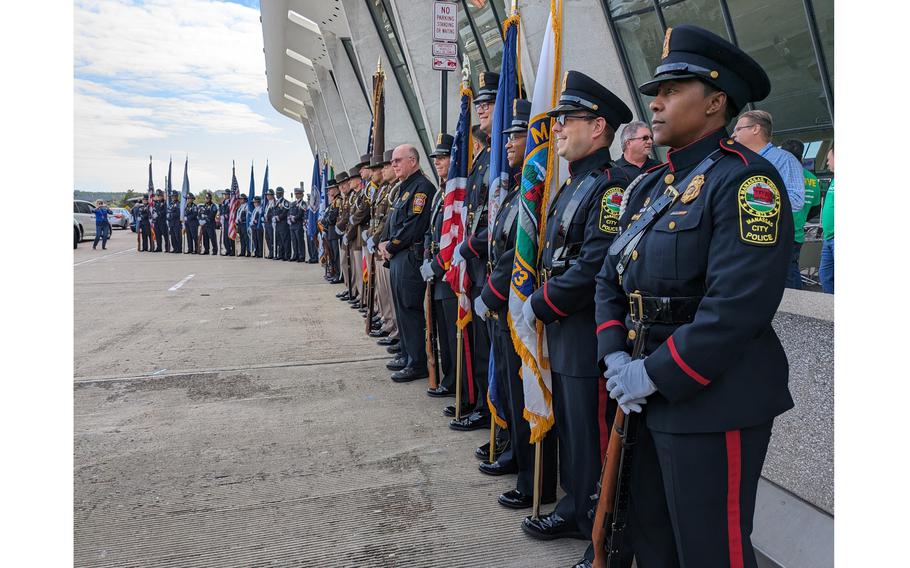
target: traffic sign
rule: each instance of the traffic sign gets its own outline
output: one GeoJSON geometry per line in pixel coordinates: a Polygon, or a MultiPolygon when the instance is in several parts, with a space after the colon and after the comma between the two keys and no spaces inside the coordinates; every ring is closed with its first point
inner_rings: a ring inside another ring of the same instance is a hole
{"type": "Polygon", "coordinates": [[[432,42],[432,56],[453,57],[457,57],[457,44],[448,42],[432,42]]]}
{"type": "Polygon", "coordinates": [[[458,36],[457,13],[457,3],[449,1],[438,0],[434,2],[434,16],[433,41],[457,42],[458,36]]]}
{"type": "Polygon", "coordinates": [[[458,61],[457,57],[435,56],[433,58],[433,69],[443,71],[457,71],[458,67],[458,61]]]}

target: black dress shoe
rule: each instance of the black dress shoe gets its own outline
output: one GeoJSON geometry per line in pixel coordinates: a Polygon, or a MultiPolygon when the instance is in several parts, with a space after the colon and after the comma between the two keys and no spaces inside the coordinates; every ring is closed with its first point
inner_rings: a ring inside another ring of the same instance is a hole
{"type": "Polygon", "coordinates": [[[349,297],[349,293],[346,291],[344,291],[339,294],[336,294],[336,298],[337,298],[342,301],[346,301],[349,297]]]}
{"type": "MultiPolygon", "coordinates": [[[[455,405],[448,405],[443,408],[443,412],[444,416],[451,417],[455,416],[455,405]]],[[[473,409],[471,406],[464,406],[459,415],[463,418],[468,416],[472,413],[473,409]]]]}
{"type": "Polygon", "coordinates": [[[387,348],[387,352],[391,354],[397,354],[402,352],[401,346],[399,344],[395,344],[388,347],[387,348]]]}
{"type": "Polygon", "coordinates": [[[382,320],[381,316],[375,315],[374,316],[371,323],[380,325],[382,324],[382,320]]]}
{"type": "Polygon", "coordinates": [[[471,431],[484,428],[489,428],[490,422],[490,417],[487,413],[482,415],[477,412],[473,412],[473,413],[458,420],[452,420],[449,424],[450,429],[458,431],[471,431]]]}
{"type": "Polygon", "coordinates": [[[586,559],[582,559],[571,568],[593,568],[593,562],[590,560],[586,559]]]}
{"type": "Polygon", "coordinates": [[[455,393],[446,388],[441,385],[434,389],[427,389],[427,395],[433,397],[454,397],[455,393]]]}
{"type": "Polygon", "coordinates": [[[377,345],[389,347],[388,346],[396,345],[399,343],[399,339],[395,338],[387,337],[382,338],[377,341],[377,345]]]}
{"type": "MultiPolygon", "coordinates": [[[[513,489],[502,494],[498,497],[498,501],[502,506],[513,509],[523,509],[533,507],[533,495],[523,493],[517,489],[513,489]]],[[[541,504],[549,504],[555,502],[555,496],[541,499],[541,504]]]]}
{"type": "Polygon", "coordinates": [[[541,540],[552,540],[562,538],[570,538],[585,539],[586,537],[567,521],[554,512],[549,514],[541,515],[537,520],[527,516],[522,523],[522,530],[531,537],[541,540]]]}
{"type": "Polygon", "coordinates": [[[369,333],[369,336],[375,338],[379,338],[386,337],[390,334],[388,333],[390,332],[379,329],[380,330],[374,330],[369,333]]]}
{"type": "Polygon", "coordinates": [[[411,367],[406,367],[392,374],[391,378],[394,382],[399,383],[409,382],[421,379],[426,379],[429,375],[427,369],[418,369],[411,367]]]}
{"type": "Polygon", "coordinates": [[[503,465],[497,460],[491,464],[487,462],[483,462],[479,464],[479,470],[483,473],[493,476],[498,476],[517,473],[518,469],[514,461],[509,465],[503,465]]]}
{"type": "MultiPolygon", "coordinates": [[[[478,459],[485,461],[489,461],[489,441],[475,449],[474,454],[478,459]]],[[[498,456],[503,454],[510,446],[510,439],[508,438],[501,439],[497,438],[496,440],[495,453],[498,456]]]]}
{"type": "Polygon", "coordinates": [[[387,369],[395,371],[401,370],[401,369],[405,368],[407,363],[405,358],[398,357],[390,361],[386,364],[387,369]]]}

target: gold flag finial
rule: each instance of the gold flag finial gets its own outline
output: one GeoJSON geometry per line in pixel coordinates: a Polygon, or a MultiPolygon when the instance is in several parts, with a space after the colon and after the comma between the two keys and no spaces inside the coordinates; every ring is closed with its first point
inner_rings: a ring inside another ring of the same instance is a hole
{"type": "Polygon", "coordinates": [[[462,83],[470,84],[471,71],[470,66],[470,62],[468,56],[463,54],[462,77],[462,83]]]}
{"type": "Polygon", "coordinates": [[[377,73],[381,73],[382,71],[381,59],[381,55],[380,55],[377,60],[377,70],[376,68],[377,73]]]}

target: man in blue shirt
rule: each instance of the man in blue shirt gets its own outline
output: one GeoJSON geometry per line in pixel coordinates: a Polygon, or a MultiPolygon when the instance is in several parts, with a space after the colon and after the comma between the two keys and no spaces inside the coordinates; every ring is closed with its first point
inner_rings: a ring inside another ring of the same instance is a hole
{"type": "Polygon", "coordinates": [[[771,144],[772,122],[772,117],[770,113],[760,110],[751,110],[741,114],[733,131],[732,138],[736,141],[763,157],[774,165],[784,182],[791,204],[792,210],[796,211],[801,210],[804,204],[805,187],[802,165],[793,155],[771,144]]]}
{"type": "Polygon", "coordinates": [[[96,207],[94,211],[96,226],[96,234],[92,249],[96,249],[99,239],[102,241],[102,249],[106,249],[106,243],[110,236],[110,232],[111,228],[109,223],[108,216],[113,213],[110,208],[105,205],[101,199],[96,201],[96,207]]]}

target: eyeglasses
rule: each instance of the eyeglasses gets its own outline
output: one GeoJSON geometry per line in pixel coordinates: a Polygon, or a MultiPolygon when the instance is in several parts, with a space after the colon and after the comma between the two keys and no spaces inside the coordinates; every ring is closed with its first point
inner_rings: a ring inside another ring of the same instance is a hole
{"type": "Polygon", "coordinates": [[[477,103],[475,103],[474,108],[475,106],[475,110],[480,111],[488,110],[491,106],[489,102],[485,101],[477,103]]]}
{"type": "Polygon", "coordinates": [[[754,124],[751,124],[740,126],[734,128],[733,133],[735,133],[738,131],[746,128],[750,128],[757,125],[758,124],[752,123],[754,124]]]}
{"type": "Polygon", "coordinates": [[[577,115],[561,114],[556,117],[556,122],[563,126],[564,126],[568,120],[582,120],[589,121],[594,120],[598,117],[588,114],[584,115],[577,115]]]}
{"type": "Polygon", "coordinates": [[[526,140],[528,134],[524,133],[513,133],[508,136],[507,143],[515,143],[521,141],[526,140]]]}
{"type": "Polygon", "coordinates": [[[629,141],[638,140],[647,141],[653,141],[653,136],[651,135],[644,135],[644,136],[629,138],[629,141]]]}

